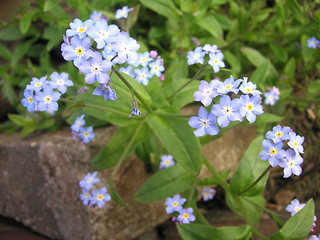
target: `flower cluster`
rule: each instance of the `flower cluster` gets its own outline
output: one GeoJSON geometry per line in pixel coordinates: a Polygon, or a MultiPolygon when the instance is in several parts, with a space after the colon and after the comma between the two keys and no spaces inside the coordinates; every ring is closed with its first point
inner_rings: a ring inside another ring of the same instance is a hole
{"type": "Polygon", "coordinates": [[[205,186],[202,190],[201,196],[202,194],[203,201],[208,201],[214,198],[215,194],[216,194],[216,190],[211,188],[207,188],[205,186]]]}
{"type": "Polygon", "coordinates": [[[121,67],[119,70],[129,75],[133,78],[140,83],[144,85],[148,85],[150,79],[154,76],[160,77],[161,76],[163,71],[164,71],[163,60],[157,53],[155,50],[153,50],[149,52],[139,53],[138,56],[138,60],[136,61],[128,61],[129,66],[125,67],[121,67]]]}
{"type": "Polygon", "coordinates": [[[199,91],[195,92],[194,97],[195,101],[200,101],[206,107],[210,105],[215,97],[221,96],[220,103],[214,104],[210,113],[203,107],[200,107],[198,116],[191,117],[189,120],[189,125],[194,128],[198,128],[194,132],[197,137],[203,136],[207,133],[210,135],[217,135],[219,132],[219,128],[217,124],[221,127],[227,127],[231,121],[242,121],[244,117],[252,124],[256,119],[256,116],[263,113],[261,102],[261,92],[256,89],[256,85],[251,82],[249,82],[247,77],[235,80],[232,75],[223,82],[215,79],[209,83],[203,80],[201,82],[199,86],[199,91]],[[233,94],[237,96],[232,98],[233,94]],[[240,91],[243,94],[239,94],[240,91]]]}
{"type": "MultiPolygon", "coordinates": [[[[297,199],[293,199],[295,200],[292,200],[290,204],[285,208],[287,212],[288,211],[291,215],[292,216],[293,216],[303,208],[304,208],[306,204],[302,203],[299,203],[301,202],[297,199]]],[[[315,227],[316,227],[316,224],[317,218],[318,217],[314,216],[314,222],[311,230],[309,231],[313,232],[315,227]]]]}
{"type": "Polygon", "coordinates": [[[84,205],[88,205],[92,207],[96,205],[100,208],[104,207],[106,203],[107,202],[111,200],[111,198],[110,194],[108,194],[107,188],[103,187],[99,189],[93,189],[94,184],[95,184],[101,181],[100,180],[97,176],[97,172],[92,172],[94,173],[89,173],[85,175],[84,179],[79,182],[79,184],[82,189],[82,193],[80,194],[80,198],[82,201],[84,205]]]}
{"type": "Polygon", "coordinates": [[[219,72],[220,68],[225,67],[225,65],[223,61],[222,61],[224,57],[223,53],[219,50],[217,45],[215,45],[205,44],[204,47],[198,47],[193,51],[189,51],[187,55],[188,63],[188,65],[192,65],[198,63],[203,64],[204,60],[204,58],[208,53],[209,58],[208,65],[209,63],[212,67],[215,73],[219,72]]]}
{"type": "Polygon", "coordinates": [[[307,40],[308,44],[308,47],[311,48],[319,48],[320,46],[320,41],[315,37],[313,37],[307,40]]]}
{"type": "Polygon", "coordinates": [[[57,101],[61,98],[59,97],[66,92],[68,86],[73,86],[73,82],[68,79],[69,75],[63,72],[59,75],[57,72],[53,72],[50,76],[50,80],[47,80],[47,76],[44,76],[39,79],[35,77],[33,77],[31,82],[26,86],[24,93],[24,97],[21,101],[22,105],[27,108],[28,112],[40,111],[44,111],[49,113],[53,113],[58,110],[58,105],[57,101]]]}
{"type": "Polygon", "coordinates": [[[89,143],[91,139],[92,139],[96,136],[95,135],[93,132],[93,128],[91,127],[84,127],[85,124],[84,115],[82,115],[76,119],[74,123],[71,127],[73,139],[78,139],[83,143],[89,143]]]}
{"type": "Polygon", "coordinates": [[[260,154],[260,158],[263,160],[268,160],[271,166],[275,167],[279,165],[280,167],[284,168],[284,178],[288,178],[293,174],[299,176],[302,171],[301,165],[303,162],[303,158],[299,155],[304,152],[302,144],[304,142],[304,138],[296,134],[293,130],[286,126],[284,128],[278,125],[273,128],[273,130],[266,133],[266,138],[263,142],[262,145],[264,149],[260,154]],[[284,145],[286,143],[287,147],[284,150],[284,145]]]}
{"type": "Polygon", "coordinates": [[[265,100],[265,104],[273,106],[276,102],[278,99],[279,101],[280,90],[278,88],[274,86],[273,88],[268,89],[268,91],[264,94],[265,100]]]}
{"type": "Polygon", "coordinates": [[[161,156],[161,160],[160,164],[159,169],[167,168],[172,166],[175,165],[175,161],[174,161],[172,156],[170,155],[163,155],[161,156]]]}
{"type": "Polygon", "coordinates": [[[174,221],[187,224],[191,222],[195,221],[195,217],[193,214],[193,210],[192,208],[188,208],[184,209],[182,206],[187,200],[184,198],[180,198],[182,197],[178,194],[177,194],[171,198],[167,198],[165,202],[166,206],[166,212],[169,214],[176,212],[180,213],[179,214],[178,216],[173,218],[174,221]]]}

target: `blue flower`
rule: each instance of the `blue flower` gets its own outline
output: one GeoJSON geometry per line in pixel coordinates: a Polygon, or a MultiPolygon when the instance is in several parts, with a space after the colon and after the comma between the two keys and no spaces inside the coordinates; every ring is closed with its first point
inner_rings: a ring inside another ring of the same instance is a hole
{"type": "Polygon", "coordinates": [[[81,39],[85,38],[87,34],[87,31],[93,23],[93,20],[89,19],[84,22],[83,23],[80,19],[76,18],[74,21],[69,24],[71,28],[66,31],[66,36],[68,37],[77,36],[81,39]]]}
{"type": "Polygon", "coordinates": [[[220,104],[213,104],[211,113],[218,118],[217,120],[220,127],[225,127],[229,125],[230,121],[242,121],[242,117],[239,111],[241,106],[242,106],[242,101],[238,98],[232,100],[229,96],[225,95],[220,98],[220,104]]]}
{"type": "Polygon", "coordinates": [[[311,38],[307,40],[308,42],[308,47],[311,48],[317,48],[319,44],[319,40],[318,40],[314,37],[311,38]]]}
{"type": "Polygon", "coordinates": [[[39,79],[35,77],[33,77],[31,83],[26,86],[26,90],[30,90],[31,91],[33,90],[37,92],[41,90],[46,86],[49,84],[46,78],[46,76],[44,76],[39,79]]]}
{"type": "Polygon", "coordinates": [[[286,155],[286,151],[282,149],[283,145],[283,143],[281,142],[274,144],[269,140],[267,140],[265,139],[262,144],[262,145],[264,149],[259,155],[261,160],[268,160],[271,166],[274,167],[278,165],[279,165],[279,161],[283,159],[286,155]]]}
{"type": "Polygon", "coordinates": [[[110,43],[115,42],[120,31],[120,30],[116,25],[112,24],[113,25],[108,25],[107,21],[103,19],[96,21],[93,26],[89,29],[87,33],[97,44],[97,49],[101,49],[104,48],[107,43],[110,43]]]}
{"type": "Polygon", "coordinates": [[[288,140],[290,138],[289,131],[290,133],[290,128],[285,126],[285,127],[282,128],[280,125],[276,125],[278,126],[273,127],[272,131],[268,131],[266,134],[266,138],[269,139],[273,140],[274,143],[277,143],[281,141],[288,140]]]}
{"type": "Polygon", "coordinates": [[[143,84],[144,85],[148,85],[149,81],[152,76],[150,73],[148,68],[146,67],[141,68],[143,69],[135,69],[134,72],[136,75],[135,80],[139,81],[138,82],[143,84]]]}
{"type": "Polygon", "coordinates": [[[37,109],[35,109],[37,105],[37,101],[35,100],[35,96],[33,92],[34,91],[25,90],[24,93],[24,97],[21,101],[22,105],[25,107],[26,107],[29,112],[33,112],[37,109]]]}
{"type": "Polygon", "coordinates": [[[302,170],[301,166],[300,166],[303,162],[303,158],[297,153],[294,151],[290,149],[289,148],[286,152],[285,158],[280,161],[279,164],[280,167],[284,168],[284,178],[288,178],[289,177],[293,174],[298,176],[301,174],[302,170]]]}
{"type": "Polygon", "coordinates": [[[174,165],[175,165],[175,163],[172,156],[170,155],[162,155],[161,158],[161,160],[159,168],[161,169],[170,167],[174,165]]]}
{"type": "Polygon", "coordinates": [[[90,18],[95,21],[98,20],[100,20],[102,17],[102,13],[95,11],[90,15],[90,18]]]}
{"type": "Polygon", "coordinates": [[[44,111],[53,112],[58,110],[58,106],[57,102],[59,99],[62,93],[54,92],[51,86],[46,86],[43,90],[36,93],[35,98],[39,103],[37,109],[39,111],[44,111]]]}
{"type": "Polygon", "coordinates": [[[104,187],[98,190],[93,190],[92,192],[92,196],[90,200],[91,204],[95,204],[100,208],[104,207],[106,204],[107,201],[108,203],[111,199],[111,198],[110,194],[107,193],[107,189],[104,187]]]}
{"type": "Polygon", "coordinates": [[[202,190],[201,196],[202,194],[203,201],[207,201],[213,199],[214,195],[215,195],[216,191],[215,189],[209,188],[204,187],[202,190]]]}
{"type": "Polygon", "coordinates": [[[85,124],[84,117],[86,115],[81,115],[80,117],[76,118],[75,122],[74,123],[71,127],[72,131],[76,132],[80,132],[80,128],[85,124]]]}
{"type": "Polygon", "coordinates": [[[201,80],[199,87],[199,91],[195,92],[194,95],[194,100],[197,101],[201,101],[204,106],[209,106],[212,102],[213,98],[214,98],[219,95],[220,95],[217,91],[218,86],[222,83],[218,80],[213,80],[208,83],[207,81],[201,80]]]}
{"type": "Polygon", "coordinates": [[[129,8],[126,6],[125,5],[122,9],[118,9],[116,12],[115,18],[118,19],[124,18],[128,18],[128,16],[129,12],[133,10],[133,8],[129,8]]]}
{"type": "Polygon", "coordinates": [[[217,45],[215,45],[205,44],[203,48],[203,52],[204,51],[209,54],[212,53],[220,53],[221,51],[219,50],[217,45]]]}
{"type": "Polygon", "coordinates": [[[208,133],[210,135],[216,135],[219,133],[219,129],[215,123],[216,123],[216,118],[212,113],[208,113],[205,108],[201,107],[200,106],[198,116],[194,116],[189,119],[188,123],[192,128],[196,128],[198,129],[194,131],[195,136],[198,137],[204,136],[204,135],[208,133]]]}
{"type": "Polygon", "coordinates": [[[254,84],[251,82],[247,82],[248,77],[243,77],[243,80],[241,86],[239,88],[240,92],[241,91],[245,94],[251,94],[255,96],[256,95],[261,95],[261,92],[258,90],[256,90],[256,84],[254,84]]]}
{"type": "Polygon", "coordinates": [[[297,135],[295,134],[297,133],[291,132],[289,134],[290,138],[288,139],[290,139],[288,143],[289,147],[291,148],[298,153],[304,153],[304,149],[302,145],[302,144],[304,141],[304,137],[297,135]]]}
{"type": "Polygon", "coordinates": [[[305,204],[300,203],[298,199],[294,199],[285,209],[292,214],[290,215],[293,216],[303,208],[305,207],[305,204]]]}
{"type": "Polygon", "coordinates": [[[138,109],[140,108],[134,107],[133,108],[131,114],[130,113],[129,118],[133,116],[140,116],[141,114],[140,110],[138,109]]]}
{"type": "Polygon", "coordinates": [[[209,54],[210,60],[208,62],[213,68],[213,69],[215,73],[219,72],[220,68],[225,67],[225,65],[223,61],[221,60],[225,57],[224,56],[221,52],[216,52],[218,53],[211,53],[209,54]]]}
{"type": "Polygon", "coordinates": [[[109,76],[107,72],[107,71],[111,70],[112,65],[110,61],[108,60],[102,60],[102,55],[98,52],[94,52],[93,56],[88,60],[90,61],[83,61],[79,66],[79,70],[84,73],[86,73],[85,80],[87,84],[91,84],[95,82],[96,80],[101,83],[106,83],[108,82],[110,77],[109,76]]]}
{"type": "Polygon", "coordinates": [[[202,47],[198,47],[193,51],[189,51],[187,55],[188,63],[188,65],[192,65],[198,63],[199,63],[203,64],[205,52],[202,51],[202,47]]]}
{"type": "Polygon", "coordinates": [[[81,195],[80,193],[80,198],[82,201],[84,205],[89,205],[90,201],[91,197],[92,198],[91,194],[88,190],[83,188],[82,191],[81,195]]]}
{"type": "Polygon", "coordinates": [[[181,197],[179,194],[176,194],[175,196],[171,198],[167,198],[165,202],[166,206],[166,211],[169,215],[170,214],[176,211],[176,212],[180,212],[178,211],[182,210],[182,206],[186,201],[186,199],[181,197]]]}
{"type": "Polygon", "coordinates": [[[149,62],[153,60],[150,56],[150,53],[149,52],[146,52],[142,53],[138,53],[138,64],[144,66],[142,67],[146,67],[147,66],[149,62]]]}
{"type": "Polygon", "coordinates": [[[70,61],[74,61],[74,65],[78,67],[83,60],[86,60],[93,55],[93,51],[90,48],[90,39],[89,37],[83,38],[85,39],[80,40],[78,36],[76,36],[71,38],[70,43],[71,41],[71,45],[68,45],[64,47],[63,52],[62,54],[65,60],[70,61]]]}
{"type": "Polygon", "coordinates": [[[272,105],[273,106],[279,98],[279,96],[275,93],[272,91],[268,92],[267,91],[264,95],[265,99],[265,104],[270,105],[272,105]]]}
{"type": "Polygon", "coordinates": [[[132,66],[129,66],[125,68],[123,67],[120,68],[119,71],[124,73],[127,74],[133,78],[135,78],[135,76],[132,69],[132,66]]]}
{"type": "Polygon", "coordinates": [[[86,174],[84,178],[84,179],[79,182],[80,187],[86,190],[90,190],[94,184],[100,182],[100,179],[96,177],[98,173],[96,170],[95,172],[86,174]]]}
{"type": "Polygon", "coordinates": [[[177,219],[180,223],[188,224],[189,223],[195,221],[196,218],[195,217],[192,213],[193,213],[193,209],[191,208],[186,208],[188,209],[184,209],[180,210],[179,215],[177,219]]]}
{"type": "Polygon", "coordinates": [[[238,86],[242,81],[242,79],[238,79],[235,81],[233,76],[231,75],[230,74],[230,78],[228,78],[218,86],[217,91],[218,93],[223,94],[229,94],[227,93],[232,92],[236,94],[239,92],[238,86]]]}
{"type": "Polygon", "coordinates": [[[150,63],[149,66],[150,70],[150,74],[153,75],[157,75],[155,76],[160,77],[161,73],[164,71],[164,67],[160,59],[159,59],[155,61],[150,63]]]}
{"type": "Polygon", "coordinates": [[[138,58],[138,53],[136,52],[140,47],[136,40],[130,37],[129,36],[126,32],[120,32],[117,37],[117,39],[114,45],[113,46],[115,51],[118,53],[119,61],[118,63],[121,64],[129,60],[136,61],[138,58]]]}
{"type": "Polygon", "coordinates": [[[80,128],[79,137],[83,142],[84,143],[89,143],[91,139],[92,139],[96,136],[95,135],[92,131],[93,131],[93,128],[91,127],[88,127],[84,128],[80,128]]]}
{"type": "Polygon", "coordinates": [[[246,117],[249,122],[252,123],[256,120],[256,115],[259,115],[263,113],[261,102],[261,97],[259,96],[255,96],[249,97],[249,95],[243,95],[239,97],[242,102],[242,105],[240,109],[240,114],[244,117],[246,117]]]}
{"type": "Polygon", "coordinates": [[[50,82],[50,86],[53,88],[57,88],[61,93],[62,94],[64,94],[66,91],[68,86],[72,86],[74,85],[73,82],[69,79],[69,74],[64,72],[63,72],[60,74],[56,73],[58,72],[54,72],[50,75],[50,79],[53,80],[50,82]]]}
{"type": "Polygon", "coordinates": [[[95,89],[92,93],[93,95],[104,96],[105,101],[112,100],[117,100],[117,98],[115,90],[111,89],[111,87],[110,86],[105,84],[106,83],[102,83],[101,82],[100,87],[95,88],[95,89]]]}
{"type": "Polygon", "coordinates": [[[111,61],[112,65],[117,64],[119,61],[119,59],[117,55],[117,52],[113,50],[109,51],[111,50],[106,50],[106,48],[104,48],[104,50],[102,52],[102,56],[107,60],[111,61]]]}

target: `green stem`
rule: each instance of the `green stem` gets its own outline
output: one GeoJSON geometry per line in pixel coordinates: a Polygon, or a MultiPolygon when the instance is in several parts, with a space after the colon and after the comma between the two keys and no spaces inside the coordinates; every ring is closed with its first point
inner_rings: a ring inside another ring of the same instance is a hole
{"type": "Polygon", "coordinates": [[[134,89],[131,85],[122,75],[113,65],[112,68],[112,69],[115,73],[120,79],[131,91],[133,91],[135,92],[134,93],[136,97],[142,104],[147,111],[151,113],[152,112],[154,111],[151,108],[144,100],[134,89]]]}
{"type": "Polygon", "coordinates": [[[218,180],[219,184],[223,187],[225,191],[229,192],[230,191],[230,187],[229,185],[221,176],[213,166],[212,168],[212,166],[208,160],[203,156],[203,162],[204,164],[213,176],[218,180]]]}
{"type": "Polygon", "coordinates": [[[82,106],[84,107],[88,107],[100,110],[112,112],[120,115],[128,117],[128,114],[125,113],[114,109],[113,108],[98,106],[92,104],[88,104],[86,103],[82,106]]]}
{"type": "Polygon", "coordinates": [[[254,187],[269,171],[272,167],[270,164],[259,177],[248,187],[239,194],[240,195],[248,191],[254,187]]]}
{"type": "Polygon", "coordinates": [[[188,82],[183,85],[170,96],[169,96],[167,100],[169,101],[173,98],[183,89],[198,77],[204,70],[208,64],[208,60],[199,70],[188,82]]]}
{"type": "Polygon", "coordinates": [[[113,179],[120,167],[121,163],[125,160],[126,156],[127,155],[129,150],[132,146],[144,122],[144,120],[140,122],[135,131],[133,135],[128,143],[126,148],[122,154],[118,162],[111,175],[112,180],[113,179]]]}
{"type": "Polygon", "coordinates": [[[157,112],[154,112],[155,115],[167,117],[172,118],[189,118],[193,116],[195,115],[191,115],[175,114],[163,113],[159,112],[161,113],[157,112]]]}

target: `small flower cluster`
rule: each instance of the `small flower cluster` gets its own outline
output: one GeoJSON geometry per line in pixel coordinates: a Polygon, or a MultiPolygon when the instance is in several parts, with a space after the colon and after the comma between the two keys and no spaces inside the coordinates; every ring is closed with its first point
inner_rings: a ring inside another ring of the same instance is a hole
{"type": "Polygon", "coordinates": [[[279,101],[280,90],[278,88],[274,86],[273,88],[268,89],[268,91],[264,94],[265,100],[265,104],[273,106],[276,102],[278,99],[279,101]]]}
{"type": "Polygon", "coordinates": [[[189,125],[194,128],[198,128],[194,132],[197,137],[203,136],[207,133],[210,135],[216,135],[219,133],[219,129],[215,122],[217,122],[220,127],[227,127],[231,121],[242,121],[244,117],[252,124],[256,119],[256,116],[263,113],[261,102],[261,92],[256,89],[256,85],[251,82],[249,82],[247,77],[235,80],[232,75],[223,82],[217,80],[213,80],[209,83],[203,80],[201,82],[199,86],[199,91],[195,92],[194,97],[195,101],[200,101],[206,107],[210,105],[215,97],[221,96],[219,104],[213,104],[211,112],[208,113],[204,107],[200,107],[198,116],[191,117],[189,120],[189,125]],[[232,100],[231,96],[237,94],[241,97],[234,97],[232,100]],[[240,90],[243,94],[238,94],[240,90]]]}
{"type": "Polygon", "coordinates": [[[80,198],[85,206],[86,205],[87,205],[92,207],[96,205],[100,208],[105,207],[107,201],[108,203],[111,199],[111,198],[110,194],[108,194],[106,186],[99,189],[93,189],[94,184],[100,182],[100,179],[95,176],[97,176],[97,172],[92,172],[94,173],[89,173],[85,175],[84,179],[79,182],[79,184],[82,189],[82,193],[80,194],[80,198]]]}
{"type": "Polygon", "coordinates": [[[221,67],[225,67],[225,65],[223,61],[222,61],[224,57],[223,53],[219,50],[217,45],[215,45],[205,44],[204,47],[198,47],[193,51],[189,51],[187,55],[188,63],[188,65],[192,65],[198,63],[203,64],[205,55],[207,54],[209,55],[209,59],[208,64],[211,65],[215,73],[219,72],[221,67]]]}
{"type": "Polygon", "coordinates": [[[53,72],[50,76],[50,80],[47,80],[47,76],[44,76],[39,79],[35,77],[33,77],[31,82],[26,86],[24,93],[24,97],[21,101],[22,105],[27,108],[28,112],[40,111],[44,111],[49,113],[53,113],[58,110],[58,105],[57,101],[61,98],[59,97],[66,92],[68,86],[73,86],[73,82],[68,79],[69,75],[63,72],[59,75],[57,72],[53,72]]]}
{"type": "Polygon", "coordinates": [[[125,67],[121,67],[119,70],[129,75],[133,78],[140,83],[144,85],[148,85],[149,81],[154,75],[158,77],[161,77],[163,70],[164,72],[163,60],[160,56],[156,56],[159,54],[154,50],[153,50],[149,52],[139,53],[138,56],[138,60],[136,61],[128,61],[129,66],[125,67]],[[132,68],[135,67],[134,69],[132,68]]]}
{"type": "Polygon", "coordinates": [[[174,161],[172,156],[170,155],[163,155],[161,156],[161,160],[160,164],[159,169],[167,168],[172,166],[175,165],[175,161],[174,161]]]}
{"type": "MultiPolygon", "coordinates": [[[[290,204],[285,208],[287,212],[288,211],[291,215],[292,216],[293,216],[303,208],[304,208],[306,204],[300,203],[301,202],[297,199],[293,199],[295,200],[292,200],[290,204]]],[[[315,227],[316,227],[316,224],[317,218],[318,217],[314,216],[314,222],[311,230],[309,231],[313,232],[315,227]]]]}
{"type": "Polygon", "coordinates": [[[214,198],[215,194],[216,194],[216,190],[212,188],[210,188],[204,187],[202,190],[201,194],[203,199],[203,201],[208,201],[214,198]]]}
{"type": "Polygon", "coordinates": [[[278,125],[273,128],[273,130],[266,133],[266,138],[263,142],[262,145],[264,149],[260,154],[260,158],[263,160],[268,160],[271,166],[275,167],[279,165],[280,167],[284,168],[284,178],[288,178],[293,174],[299,176],[302,171],[301,164],[303,163],[303,159],[300,155],[300,153],[304,153],[304,149],[302,145],[304,141],[304,137],[297,135],[293,130],[286,126],[284,128],[278,125]],[[284,143],[287,143],[287,150],[283,149],[284,147],[284,143]]]}
{"type": "Polygon", "coordinates": [[[311,48],[320,48],[320,41],[315,37],[313,37],[307,40],[308,44],[308,47],[311,48]]]}
{"type": "Polygon", "coordinates": [[[167,198],[165,202],[166,206],[166,212],[169,214],[176,212],[180,213],[179,214],[177,217],[173,217],[172,220],[177,222],[179,223],[183,223],[187,224],[191,222],[195,221],[195,217],[193,214],[193,210],[192,208],[188,208],[184,209],[182,206],[187,200],[184,198],[180,198],[182,197],[178,194],[175,195],[175,196],[171,198],[167,198]]]}
{"type": "Polygon", "coordinates": [[[82,115],[76,119],[74,123],[71,127],[73,139],[78,139],[83,143],[89,143],[91,139],[92,139],[96,136],[95,135],[93,132],[93,127],[84,127],[85,124],[84,115],[82,115]]]}

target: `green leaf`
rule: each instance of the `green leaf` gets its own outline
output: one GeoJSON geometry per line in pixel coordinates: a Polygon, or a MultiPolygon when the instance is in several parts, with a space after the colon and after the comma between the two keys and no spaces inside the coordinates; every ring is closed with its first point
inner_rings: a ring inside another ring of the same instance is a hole
{"type": "Polygon", "coordinates": [[[157,137],[161,143],[179,164],[184,168],[189,171],[193,173],[198,173],[200,169],[202,156],[201,156],[199,140],[194,136],[192,129],[188,124],[186,119],[169,118],[165,119],[156,115],[148,114],[146,117],[147,124],[148,124],[151,130],[157,137]],[[185,140],[188,139],[188,141],[185,140]]]}
{"type": "Polygon", "coordinates": [[[18,99],[16,94],[11,84],[10,83],[9,79],[8,78],[2,86],[2,90],[1,88],[2,93],[8,100],[12,106],[16,106],[14,105],[18,104],[18,99]]]}
{"type": "Polygon", "coordinates": [[[267,79],[273,80],[277,80],[278,76],[278,74],[270,61],[271,60],[267,60],[261,64],[253,73],[251,77],[251,79],[254,83],[259,84],[263,84],[266,80],[267,79]]]}
{"type": "Polygon", "coordinates": [[[243,47],[242,46],[241,51],[248,59],[254,66],[258,67],[262,64],[268,60],[257,50],[249,47],[243,47]]]}
{"type": "Polygon", "coordinates": [[[268,123],[277,122],[281,121],[283,118],[284,117],[280,116],[274,114],[268,113],[264,113],[262,114],[257,117],[256,124],[264,123],[268,123]]]}
{"type": "Polygon", "coordinates": [[[304,239],[308,234],[313,224],[314,212],[314,204],[313,199],[310,199],[307,203],[303,209],[302,209],[288,220],[278,232],[274,234],[271,238],[271,240],[281,240],[285,239],[296,240],[304,239]]]}
{"type": "Polygon", "coordinates": [[[260,218],[261,213],[265,206],[265,200],[261,195],[253,196],[234,196],[230,193],[226,193],[226,200],[229,207],[236,213],[245,218],[247,222],[251,225],[255,226],[258,225],[260,218]]]}
{"type": "Polygon", "coordinates": [[[127,207],[127,204],[123,201],[121,197],[115,189],[113,185],[113,179],[110,178],[109,182],[108,180],[109,185],[108,188],[108,192],[110,193],[112,200],[113,201],[119,205],[123,207],[127,207]]]}
{"type": "Polygon", "coordinates": [[[212,14],[208,13],[207,14],[201,15],[200,14],[195,17],[195,23],[205,30],[209,32],[212,36],[218,38],[222,38],[223,32],[221,27],[219,23],[212,14]]]}
{"type": "Polygon", "coordinates": [[[16,47],[15,51],[12,57],[12,66],[15,67],[16,65],[22,57],[24,57],[30,48],[34,41],[34,39],[31,39],[31,40],[24,42],[16,47]]]}
{"type": "Polygon", "coordinates": [[[13,41],[18,40],[23,38],[23,36],[18,28],[10,28],[8,27],[1,30],[0,31],[0,40],[7,41],[13,41]]]}
{"type": "Polygon", "coordinates": [[[187,172],[178,164],[174,165],[174,166],[167,168],[161,170],[156,173],[150,178],[140,187],[135,196],[135,200],[136,199],[141,202],[146,202],[157,201],[165,199],[165,198],[174,196],[174,195],[187,189],[194,184],[197,179],[196,175],[187,172]]]}
{"type": "Polygon", "coordinates": [[[282,62],[286,62],[288,57],[288,53],[285,48],[281,47],[280,45],[270,44],[270,47],[275,56],[282,62]]]}
{"type": "Polygon", "coordinates": [[[91,162],[92,166],[100,170],[110,168],[122,161],[130,155],[135,149],[138,145],[146,139],[148,131],[143,121],[135,126],[126,127],[124,128],[120,128],[112,137],[108,142],[106,146],[96,155],[94,157],[91,162]]]}
{"type": "Polygon", "coordinates": [[[296,66],[296,62],[294,57],[290,58],[290,59],[285,66],[284,71],[284,75],[285,75],[291,78],[294,78],[295,74],[296,66]]]}
{"type": "Polygon", "coordinates": [[[320,79],[314,81],[308,86],[307,93],[306,95],[310,97],[315,97],[320,95],[320,79]]]}
{"type": "Polygon", "coordinates": [[[9,48],[2,44],[0,44],[0,57],[4,59],[5,60],[10,61],[12,57],[12,54],[9,48]]]}
{"type": "Polygon", "coordinates": [[[184,240],[205,240],[212,239],[235,240],[241,240],[245,239],[251,234],[250,227],[246,225],[234,227],[235,226],[229,227],[220,227],[216,228],[211,226],[201,224],[191,223],[189,224],[177,224],[177,227],[180,234],[184,240]]]}
{"type": "MultiPolygon", "coordinates": [[[[261,136],[253,140],[245,154],[242,158],[236,172],[231,179],[230,186],[232,191],[235,195],[239,195],[246,189],[267,169],[269,165],[269,161],[264,161],[260,159],[259,155],[262,150],[262,143],[265,137],[261,136]]],[[[243,194],[248,196],[256,195],[260,194],[263,190],[265,186],[268,175],[267,173],[255,186],[248,191],[243,194]]]]}
{"type": "Polygon", "coordinates": [[[24,34],[28,31],[31,23],[32,19],[36,12],[34,10],[33,12],[29,12],[22,16],[20,22],[19,26],[20,28],[21,33],[24,34]]]}
{"type": "Polygon", "coordinates": [[[225,53],[224,51],[225,57],[227,61],[231,66],[232,71],[233,71],[238,74],[241,72],[241,65],[238,58],[230,52],[228,51],[226,51],[225,53]]]}
{"type": "Polygon", "coordinates": [[[193,81],[186,87],[181,91],[171,100],[171,104],[172,106],[177,108],[181,108],[190,103],[194,102],[194,99],[193,94],[198,90],[199,82],[195,81],[193,81]]]}
{"type": "Polygon", "coordinates": [[[180,12],[175,6],[172,0],[140,0],[140,2],[148,8],[169,19],[174,19],[172,20],[178,21],[179,19],[180,12]]]}
{"type": "Polygon", "coordinates": [[[47,0],[44,5],[43,11],[45,12],[49,11],[53,8],[58,4],[59,4],[61,0],[47,0]]]}
{"type": "Polygon", "coordinates": [[[29,125],[35,121],[32,119],[28,119],[23,116],[16,114],[8,114],[9,119],[17,125],[20,126],[24,126],[29,125]]]}
{"type": "Polygon", "coordinates": [[[20,137],[24,137],[32,133],[37,130],[37,126],[35,121],[34,124],[28,125],[25,126],[20,133],[20,137]]]}
{"type": "MultiPolygon", "coordinates": [[[[211,177],[206,178],[200,179],[199,178],[198,185],[202,186],[209,185],[218,185],[220,184],[218,180],[213,176],[211,177]]],[[[226,180],[230,172],[230,170],[228,169],[226,170],[225,170],[220,173],[219,173],[222,178],[226,180]]]]}
{"type": "Polygon", "coordinates": [[[136,22],[137,22],[140,9],[140,5],[138,3],[134,8],[134,10],[130,12],[127,20],[127,26],[126,26],[128,30],[132,28],[136,22]]]}

